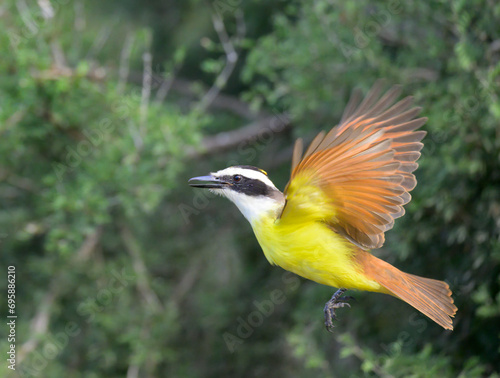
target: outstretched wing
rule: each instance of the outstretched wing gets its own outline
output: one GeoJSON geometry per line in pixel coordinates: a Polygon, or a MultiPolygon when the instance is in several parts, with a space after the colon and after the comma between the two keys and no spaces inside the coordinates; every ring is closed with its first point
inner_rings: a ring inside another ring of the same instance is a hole
{"type": "Polygon", "coordinates": [[[419,157],[425,131],[414,131],[426,122],[427,118],[416,118],[421,108],[411,108],[412,96],[395,103],[400,93],[400,87],[396,85],[381,97],[383,83],[378,81],[362,102],[359,90],[354,92],[338,125],[326,134],[322,132],[316,136],[302,157],[302,140],[297,140],[293,154],[291,178],[285,190],[286,204],[280,218],[284,220],[298,209],[309,207],[316,196],[322,203],[321,220],[351,241],[361,247],[367,249],[380,248],[384,242],[384,233],[393,227],[395,219],[404,215],[404,205],[410,201],[411,197],[409,193],[416,185],[416,179],[412,173],[419,165],[415,162],[419,157]]]}

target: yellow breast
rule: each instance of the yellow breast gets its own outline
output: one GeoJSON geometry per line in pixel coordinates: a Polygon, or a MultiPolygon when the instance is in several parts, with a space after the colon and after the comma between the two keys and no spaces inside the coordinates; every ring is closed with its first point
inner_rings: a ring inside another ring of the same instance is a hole
{"type": "Polygon", "coordinates": [[[370,291],[380,291],[381,287],[378,283],[367,278],[353,260],[352,256],[356,249],[354,245],[344,238],[331,230],[326,224],[317,221],[291,222],[285,222],[265,216],[258,220],[252,222],[253,229],[266,257],[271,264],[276,265],[301,276],[319,283],[339,288],[351,288],[370,291]]]}

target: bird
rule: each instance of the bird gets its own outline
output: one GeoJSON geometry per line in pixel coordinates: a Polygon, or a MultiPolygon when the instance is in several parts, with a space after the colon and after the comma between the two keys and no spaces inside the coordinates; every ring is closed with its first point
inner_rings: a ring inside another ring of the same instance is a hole
{"type": "Polygon", "coordinates": [[[326,329],[331,332],[337,319],[335,310],[347,306],[351,296],[344,295],[348,289],[382,293],[401,299],[447,330],[453,330],[453,318],[457,311],[449,286],[446,282],[406,273],[373,255],[371,251],[383,246],[386,232],[392,228],[395,220],[405,214],[404,206],[412,199],[409,193],[416,185],[415,172],[426,132],[418,129],[427,122],[427,118],[418,117],[421,107],[413,107],[413,97],[409,96],[398,101],[402,88],[397,84],[384,92],[385,82],[377,81],[364,98],[359,88],[353,91],[339,123],[326,134],[323,130],[313,139],[304,154],[302,138],[297,139],[293,148],[290,180],[282,193],[273,183],[263,169],[248,165],[231,166],[205,176],[193,177],[188,182],[191,187],[207,189],[232,201],[248,221],[269,263],[308,279],[338,289],[323,308],[326,329]]]}

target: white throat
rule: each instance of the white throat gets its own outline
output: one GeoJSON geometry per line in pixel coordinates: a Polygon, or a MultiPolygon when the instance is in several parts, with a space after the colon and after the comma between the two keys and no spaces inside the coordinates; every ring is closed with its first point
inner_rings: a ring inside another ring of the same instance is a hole
{"type": "Polygon", "coordinates": [[[278,217],[285,203],[272,198],[263,196],[250,196],[232,191],[228,189],[224,189],[222,190],[213,190],[214,193],[219,194],[226,197],[237,206],[240,211],[248,221],[252,224],[265,216],[278,217]]]}

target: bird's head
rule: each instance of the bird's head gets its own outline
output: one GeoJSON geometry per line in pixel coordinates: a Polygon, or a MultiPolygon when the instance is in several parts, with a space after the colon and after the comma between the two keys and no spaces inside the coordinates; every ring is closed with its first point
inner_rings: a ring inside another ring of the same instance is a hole
{"type": "Polygon", "coordinates": [[[265,215],[271,215],[278,216],[284,205],[284,195],[279,191],[268,177],[266,172],[256,167],[243,165],[229,167],[206,176],[194,177],[189,180],[189,186],[208,189],[212,192],[218,194],[227,198],[233,202],[247,219],[251,223],[265,215]]]}

